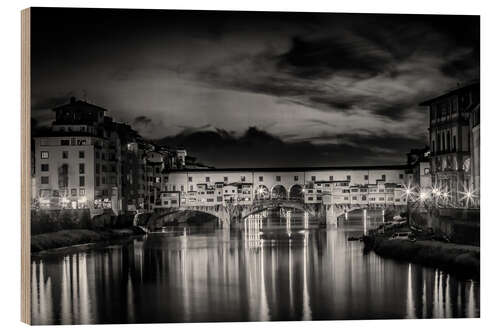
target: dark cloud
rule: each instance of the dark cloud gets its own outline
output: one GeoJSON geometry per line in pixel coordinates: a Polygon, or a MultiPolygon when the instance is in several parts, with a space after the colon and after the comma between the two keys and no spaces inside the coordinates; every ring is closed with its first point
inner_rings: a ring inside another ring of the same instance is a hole
{"type": "Polygon", "coordinates": [[[479,50],[479,46],[475,46],[472,50],[466,52],[447,63],[442,65],[440,68],[443,73],[444,74],[450,77],[457,78],[461,80],[467,79],[469,77],[474,77],[479,78],[479,61],[480,57],[479,50]]]}
{"type": "Polygon", "coordinates": [[[146,116],[139,116],[135,118],[133,122],[133,125],[138,126],[147,126],[151,124],[152,123],[152,119],[146,116]]]}
{"type": "Polygon", "coordinates": [[[307,79],[322,78],[326,78],[336,73],[340,73],[360,79],[367,78],[377,75],[386,71],[392,63],[391,56],[380,49],[372,46],[368,43],[348,38],[334,36],[327,39],[311,40],[307,40],[302,37],[296,36],[292,38],[292,46],[289,51],[279,56],[278,61],[279,69],[307,79]]]}
{"type": "Polygon", "coordinates": [[[209,162],[225,165],[249,163],[270,165],[307,163],[322,164],[379,161],[400,161],[407,149],[425,145],[428,120],[426,110],[418,107],[418,103],[455,86],[479,77],[479,17],[454,15],[405,15],[203,11],[182,11],[66,9],[35,8],[32,12],[32,114],[40,127],[50,125],[52,107],[65,102],[73,93],[85,90],[94,102],[107,108],[114,119],[130,121],[140,134],[148,138],[166,137],[171,143],[184,142],[191,154],[201,156],[209,162]]]}
{"type": "Polygon", "coordinates": [[[183,146],[201,162],[218,167],[290,167],[307,165],[314,166],[336,166],[362,164],[380,164],[381,160],[387,163],[405,163],[405,155],[400,153],[414,147],[419,147],[423,145],[421,139],[414,139],[382,133],[378,135],[361,135],[357,134],[345,135],[321,135],[297,141],[287,142],[267,132],[251,126],[242,136],[229,135],[227,131],[203,131],[167,137],[157,141],[170,146],[183,146]],[[314,144],[313,141],[336,141],[338,143],[328,143],[314,144]]]}

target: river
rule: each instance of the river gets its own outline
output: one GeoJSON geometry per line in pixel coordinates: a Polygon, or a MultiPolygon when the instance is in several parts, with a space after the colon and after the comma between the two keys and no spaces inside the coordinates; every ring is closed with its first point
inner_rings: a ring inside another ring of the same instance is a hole
{"type": "Polygon", "coordinates": [[[360,223],[354,223],[337,228],[319,228],[302,213],[273,218],[257,215],[249,218],[241,228],[223,229],[208,223],[202,226],[168,227],[165,233],[157,233],[112,245],[77,251],[32,256],[32,324],[158,323],[172,322],[367,319],[394,318],[430,318],[479,317],[479,281],[464,280],[440,270],[382,258],[373,253],[363,254],[363,244],[358,241],[348,241],[348,236],[358,236],[364,231],[360,223]]]}

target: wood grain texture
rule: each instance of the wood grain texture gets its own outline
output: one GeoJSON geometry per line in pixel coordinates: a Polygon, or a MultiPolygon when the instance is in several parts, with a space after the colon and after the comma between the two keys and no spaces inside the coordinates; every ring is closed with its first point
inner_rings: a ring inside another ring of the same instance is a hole
{"type": "Polygon", "coordinates": [[[31,30],[30,19],[31,13],[29,8],[21,11],[21,112],[21,234],[21,321],[27,324],[31,324],[31,301],[30,278],[31,274],[30,269],[30,223],[31,189],[31,148],[30,107],[31,73],[30,69],[31,65],[30,58],[30,34],[31,30]]]}

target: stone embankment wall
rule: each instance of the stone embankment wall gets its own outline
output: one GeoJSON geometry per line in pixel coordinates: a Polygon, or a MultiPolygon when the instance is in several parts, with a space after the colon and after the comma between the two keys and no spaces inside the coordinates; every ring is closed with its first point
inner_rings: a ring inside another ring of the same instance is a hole
{"type": "Polygon", "coordinates": [[[62,210],[31,210],[31,235],[54,232],[63,230],[82,229],[88,229],[95,230],[109,228],[120,228],[132,226],[134,215],[123,215],[115,216],[111,210],[102,212],[103,214],[91,217],[91,213],[89,209],[66,209],[62,210]]]}
{"type": "Polygon", "coordinates": [[[433,209],[429,210],[421,208],[416,209],[410,209],[410,223],[425,228],[431,228],[435,231],[438,231],[448,236],[452,242],[460,244],[476,245],[479,246],[480,242],[480,213],[479,209],[469,209],[447,208],[433,209]]]}

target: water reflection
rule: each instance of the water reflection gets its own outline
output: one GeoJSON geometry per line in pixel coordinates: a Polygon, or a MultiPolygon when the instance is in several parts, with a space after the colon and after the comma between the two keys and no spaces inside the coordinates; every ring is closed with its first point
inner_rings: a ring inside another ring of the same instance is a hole
{"type": "Polygon", "coordinates": [[[37,324],[177,322],[341,319],[479,317],[479,282],[466,281],[436,269],[384,259],[374,254],[362,255],[362,243],[346,241],[348,237],[364,232],[361,222],[357,228],[319,229],[304,213],[284,212],[281,217],[271,218],[262,213],[246,219],[241,229],[225,230],[211,226],[179,228],[165,234],[156,234],[121,245],[63,255],[37,257],[32,260],[32,322],[37,324]]]}

